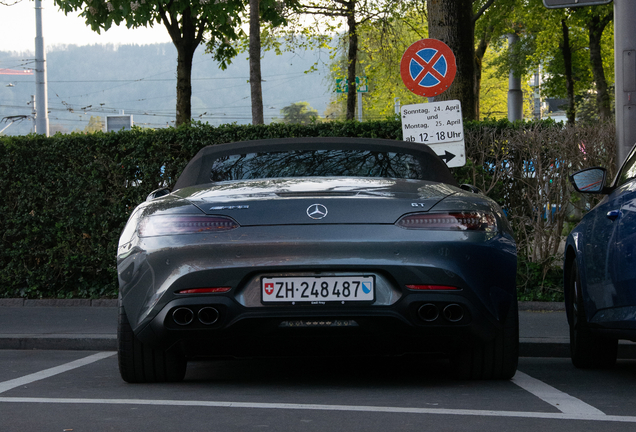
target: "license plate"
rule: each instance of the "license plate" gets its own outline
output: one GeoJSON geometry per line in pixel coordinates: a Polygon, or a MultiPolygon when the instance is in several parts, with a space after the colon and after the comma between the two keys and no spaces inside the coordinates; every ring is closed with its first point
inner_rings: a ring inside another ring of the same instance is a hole
{"type": "Polygon", "coordinates": [[[374,276],[338,276],[336,277],[262,277],[261,282],[263,303],[276,303],[303,302],[312,303],[333,302],[374,301],[374,276]]]}

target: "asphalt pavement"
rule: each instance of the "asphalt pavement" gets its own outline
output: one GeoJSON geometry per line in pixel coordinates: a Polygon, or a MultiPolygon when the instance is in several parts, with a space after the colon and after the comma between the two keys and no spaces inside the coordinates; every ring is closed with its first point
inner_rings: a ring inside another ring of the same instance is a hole
{"type": "MultiPolygon", "coordinates": [[[[107,351],[116,350],[117,309],[115,300],[44,300],[0,299],[0,349],[75,350],[107,351]]],[[[569,332],[563,303],[520,302],[520,356],[525,357],[569,357],[569,332]]],[[[621,341],[619,348],[619,358],[636,358],[636,343],[621,341]]]]}

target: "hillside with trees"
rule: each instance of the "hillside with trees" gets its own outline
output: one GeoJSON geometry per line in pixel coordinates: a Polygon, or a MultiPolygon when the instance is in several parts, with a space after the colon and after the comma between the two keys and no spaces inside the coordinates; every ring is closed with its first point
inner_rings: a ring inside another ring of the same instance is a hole
{"type": "MultiPolygon", "coordinates": [[[[175,73],[176,53],[173,44],[166,43],[151,45],[103,45],[54,47],[47,52],[48,74],[48,86],[51,133],[62,132],[83,131],[88,125],[91,117],[119,114],[120,110],[133,115],[134,123],[142,127],[158,128],[175,125],[176,81],[175,73]]],[[[321,113],[326,109],[332,95],[327,67],[320,60],[329,56],[318,50],[298,50],[277,55],[273,52],[266,52],[262,61],[265,122],[281,117],[281,109],[298,102],[307,102],[321,113]],[[304,73],[317,63],[316,72],[304,73]]],[[[192,79],[192,119],[216,125],[233,123],[244,124],[251,122],[249,67],[246,55],[241,54],[223,71],[217,62],[200,47],[194,55],[192,79]]],[[[31,114],[30,97],[35,91],[34,76],[1,76],[0,81],[0,118],[15,115],[27,115],[31,114]]],[[[0,68],[18,69],[30,65],[28,59],[33,53],[0,52],[0,68]]],[[[9,135],[27,134],[31,131],[32,121],[27,120],[14,124],[4,132],[9,135]]],[[[0,123],[1,130],[7,123],[0,123]]]]}

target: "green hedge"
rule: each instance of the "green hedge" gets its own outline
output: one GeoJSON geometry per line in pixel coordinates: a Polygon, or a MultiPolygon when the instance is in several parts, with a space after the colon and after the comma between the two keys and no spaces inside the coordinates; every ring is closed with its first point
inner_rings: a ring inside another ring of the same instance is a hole
{"type": "MultiPolygon", "coordinates": [[[[0,251],[0,297],[53,298],[93,298],[114,297],[118,294],[115,258],[118,237],[131,211],[153,190],[164,185],[172,186],[191,157],[202,147],[221,143],[268,138],[317,136],[370,137],[402,140],[401,122],[396,119],[376,122],[334,122],[305,125],[274,124],[265,126],[246,126],[228,125],[217,127],[202,124],[158,130],[136,129],[114,133],[56,135],[49,138],[33,135],[14,137],[0,137],[0,220],[2,236],[0,251]]],[[[484,142],[483,131],[527,131],[529,124],[501,122],[473,122],[465,124],[468,156],[473,152],[483,152],[475,143],[484,142]]],[[[490,175],[491,163],[481,162],[488,168],[470,166],[455,170],[458,177],[482,181],[490,175]]],[[[505,206],[503,193],[493,189],[493,197],[505,206]]],[[[552,123],[544,123],[547,128],[562,128],[552,123]]]]}
{"type": "Polygon", "coordinates": [[[115,257],[118,238],[131,210],[146,198],[148,193],[165,183],[171,186],[192,156],[203,146],[221,143],[268,138],[311,136],[356,136],[401,139],[401,125],[399,121],[366,122],[320,123],[311,125],[225,126],[217,128],[202,124],[174,129],[146,130],[140,129],[111,133],[56,135],[49,138],[33,135],[14,137],[0,137],[0,189],[2,193],[0,212],[2,239],[0,250],[0,297],[55,298],[81,297],[86,298],[115,297],[117,292],[115,257]]]}

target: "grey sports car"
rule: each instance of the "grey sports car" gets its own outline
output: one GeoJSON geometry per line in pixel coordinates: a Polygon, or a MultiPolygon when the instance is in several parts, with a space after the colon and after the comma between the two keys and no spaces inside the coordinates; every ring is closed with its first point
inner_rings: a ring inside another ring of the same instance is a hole
{"type": "Polygon", "coordinates": [[[518,313],[516,295],[516,247],[509,224],[499,206],[472,186],[458,185],[443,161],[427,145],[388,140],[353,138],[293,138],[233,143],[205,147],[189,162],[172,191],[156,191],[134,210],[121,236],[117,259],[120,290],[118,338],[120,374],[126,382],[178,381],[184,378],[188,359],[200,357],[382,355],[428,352],[447,356],[457,377],[476,379],[509,379],[515,374],[518,357],[518,313]]]}

